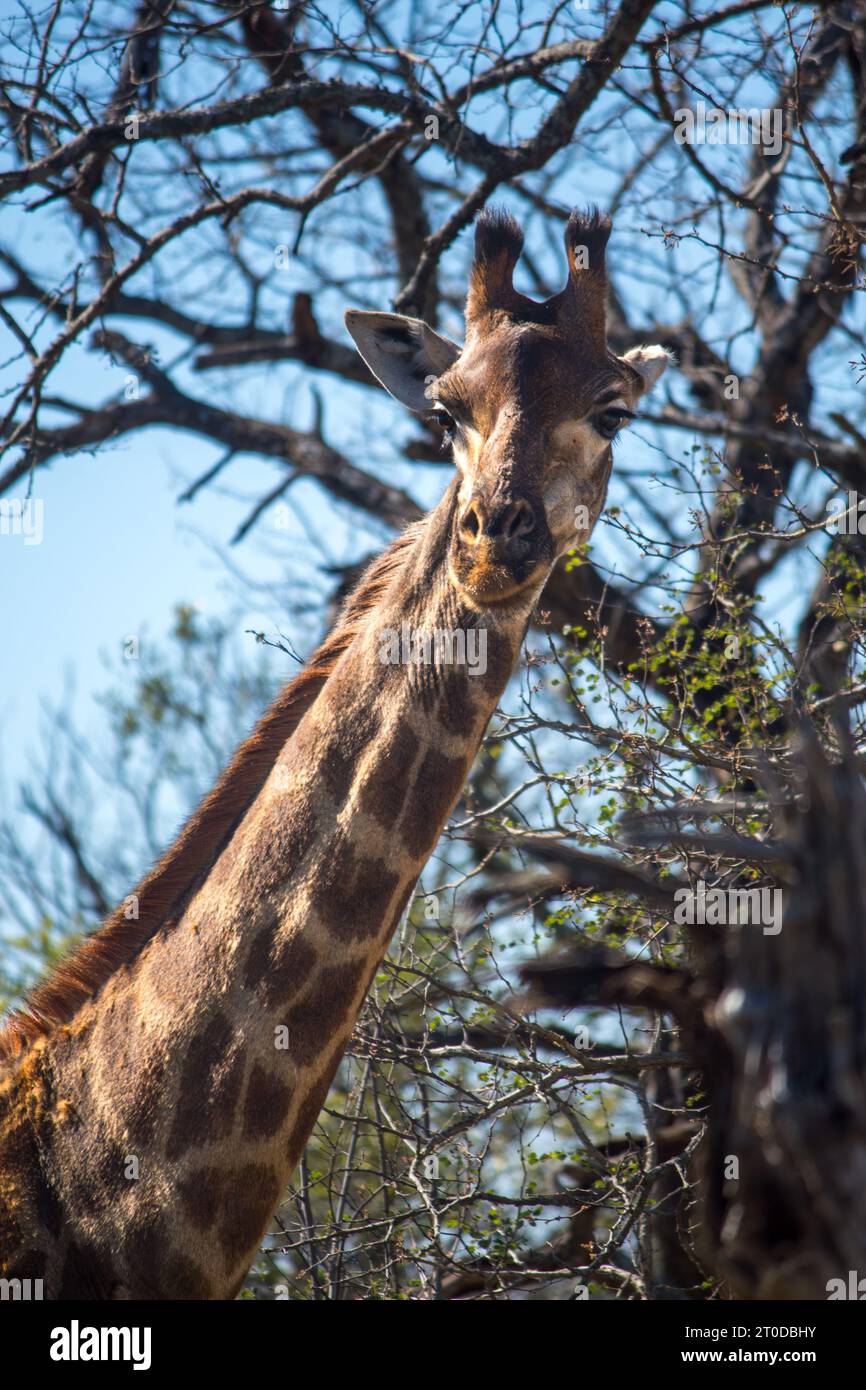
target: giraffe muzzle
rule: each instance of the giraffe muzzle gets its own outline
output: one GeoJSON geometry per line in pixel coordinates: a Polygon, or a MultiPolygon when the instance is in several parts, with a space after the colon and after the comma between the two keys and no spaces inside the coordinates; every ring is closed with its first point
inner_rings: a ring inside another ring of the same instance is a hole
{"type": "Polygon", "coordinates": [[[478,601],[495,602],[511,597],[536,580],[541,569],[548,569],[553,557],[553,544],[542,509],[523,496],[492,502],[477,494],[469,502],[459,516],[452,565],[455,580],[478,601]]]}

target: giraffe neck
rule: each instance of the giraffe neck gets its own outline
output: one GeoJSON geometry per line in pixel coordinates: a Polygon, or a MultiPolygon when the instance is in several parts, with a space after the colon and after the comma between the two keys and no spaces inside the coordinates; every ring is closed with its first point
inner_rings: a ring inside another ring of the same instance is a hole
{"type": "Polygon", "coordinates": [[[31,1048],[27,1065],[39,1069],[50,1120],[49,1175],[65,1221],[53,1255],[53,1283],[70,1297],[87,1277],[136,1297],[231,1297],[237,1290],[311,1132],[374,973],[470,769],[488,721],[515,661],[531,607],[480,614],[463,608],[447,578],[445,554],[455,496],[453,487],[424,529],[406,571],[374,611],[288,742],[238,829],[182,911],[69,1022],[31,1048]],[[474,666],[405,661],[407,636],[469,630],[475,630],[474,666]]]}

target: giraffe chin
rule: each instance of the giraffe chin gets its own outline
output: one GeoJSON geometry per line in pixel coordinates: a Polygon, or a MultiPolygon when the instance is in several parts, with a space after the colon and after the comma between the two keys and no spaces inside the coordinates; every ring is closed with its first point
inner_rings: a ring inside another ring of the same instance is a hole
{"type": "Polygon", "coordinates": [[[514,568],[504,564],[482,562],[469,566],[451,563],[451,579],[458,591],[475,607],[490,607],[534,599],[545,579],[550,567],[548,562],[538,561],[533,563],[523,563],[514,568]]]}

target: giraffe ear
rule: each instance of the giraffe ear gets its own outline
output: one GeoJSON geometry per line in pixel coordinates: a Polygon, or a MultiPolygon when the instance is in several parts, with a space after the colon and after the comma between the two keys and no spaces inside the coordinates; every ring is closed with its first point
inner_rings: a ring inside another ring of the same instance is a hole
{"type": "Polygon", "coordinates": [[[644,394],[652,388],[663,374],[669,364],[674,361],[673,355],[660,345],[637,347],[625,353],[622,359],[638,373],[644,384],[640,394],[644,394]]]}
{"type": "Polygon", "coordinates": [[[376,378],[396,399],[416,413],[426,413],[434,407],[427,391],[428,387],[454,363],[461,353],[459,346],[438,334],[421,320],[392,313],[349,310],[345,315],[346,326],[364,360],[376,378]]]}

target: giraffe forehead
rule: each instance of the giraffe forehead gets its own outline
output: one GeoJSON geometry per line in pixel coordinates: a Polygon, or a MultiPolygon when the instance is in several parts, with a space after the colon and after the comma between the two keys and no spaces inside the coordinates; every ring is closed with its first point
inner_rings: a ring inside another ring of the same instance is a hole
{"type": "Polygon", "coordinates": [[[470,446],[489,437],[494,430],[528,424],[533,428],[549,428],[565,419],[580,419],[590,411],[597,396],[619,389],[625,391],[627,384],[625,372],[612,355],[548,327],[520,325],[505,322],[471,335],[458,361],[437,383],[436,397],[469,435],[470,446]]]}

